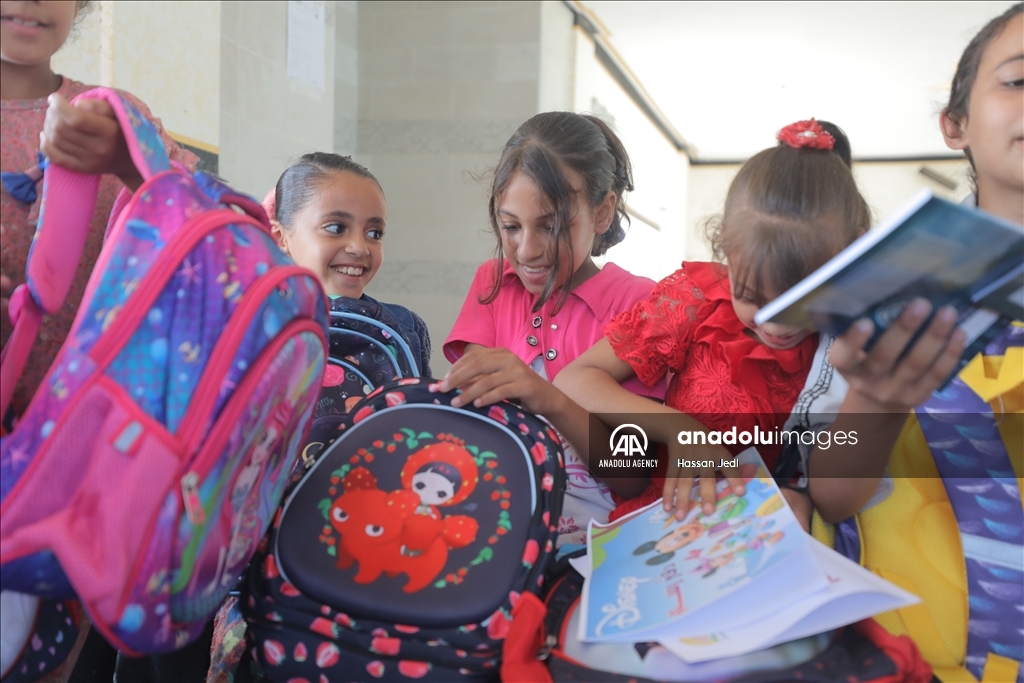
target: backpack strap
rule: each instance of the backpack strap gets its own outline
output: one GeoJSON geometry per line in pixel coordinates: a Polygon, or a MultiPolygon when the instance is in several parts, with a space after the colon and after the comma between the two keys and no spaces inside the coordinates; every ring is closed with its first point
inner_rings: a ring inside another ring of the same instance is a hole
{"type": "Polygon", "coordinates": [[[1020,629],[1020,605],[1024,600],[1024,517],[1016,474],[989,404],[961,379],[957,378],[917,409],[917,416],[956,517],[964,554],[969,602],[969,623],[965,667],[982,681],[990,653],[1019,661],[1024,655],[1024,633],[1020,629]]]}
{"type": "MultiPolygon", "coordinates": [[[[97,202],[100,175],[79,173],[51,164],[44,171],[43,198],[38,224],[27,262],[27,282],[16,289],[12,296],[9,311],[14,330],[0,357],[0,415],[6,414],[22,371],[37,337],[43,314],[57,312],[64,303],[79,263],[97,202]]],[[[72,103],[85,99],[102,99],[110,103],[116,115],[133,161],[144,181],[158,173],[171,168],[163,143],[155,126],[118,92],[108,88],[95,88],[76,97],[72,103]]]]}
{"type": "Polygon", "coordinates": [[[541,641],[542,629],[548,609],[535,594],[524,591],[512,611],[512,622],[503,644],[501,671],[501,680],[513,683],[551,683],[552,678],[544,662],[540,661],[537,656],[543,643],[541,641]]]}

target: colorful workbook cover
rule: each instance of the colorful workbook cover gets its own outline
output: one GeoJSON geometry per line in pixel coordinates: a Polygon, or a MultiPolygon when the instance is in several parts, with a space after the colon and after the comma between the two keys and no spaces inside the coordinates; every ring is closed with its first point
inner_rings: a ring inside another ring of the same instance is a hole
{"type": "Polygon", "coordinates": [[[665,512],[660,501],[608,525],[591,524],[588,533],[590,575],[585,583],[581,611],[581,641],[633,641],[671,635],[707,633],[722,628],[732,628],[764,618],[790,600],[823,588],[826,581],[808,544],[807,538],[754,449],[742,453],[740,471],[747,485],[743,496],[735,496],[725,480],[718,481],[716,512],[706,516],[695,505],[681,522],[665,512]],[[757,599],[745,597],[751,587],[756,588],[757,599]],[[699,620],[688,619],[699,610],[699,620]]]}

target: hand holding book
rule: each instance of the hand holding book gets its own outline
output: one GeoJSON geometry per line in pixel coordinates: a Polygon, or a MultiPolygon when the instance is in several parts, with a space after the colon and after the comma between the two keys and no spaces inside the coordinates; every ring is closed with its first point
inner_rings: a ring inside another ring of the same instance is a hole
{"type": "Polygon", "coordinates": [[[931,317],[931,305],[926,299],[918,299],[910,305],[867,352],[864,348],[875,334],[875,326],[867,319],[859,321],[837,338],[829,354],[829,360],[848,382],[852,391],[863,400],[857,412],[906,412],[925,401],[931,393],[943,385],[955,370],[964,352],[967,333],[956,326],[958,312],[951,306],[944,307],[931,317]]]}

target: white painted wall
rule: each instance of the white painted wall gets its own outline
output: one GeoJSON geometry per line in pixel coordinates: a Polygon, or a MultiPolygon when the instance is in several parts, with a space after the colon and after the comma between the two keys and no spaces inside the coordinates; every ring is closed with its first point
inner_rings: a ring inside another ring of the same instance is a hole
{"type": "Polygon", "coordinates": [[[845,129],[864,157],[943,155],[947,150],[935,124],[935,113],[947,100],[950,81],[964,47],[983,25],[1010,7],[1013,0],[930,2],[889,1],[799,2],[663,2],[651,0],[584,0],[611,31],[611,40],[673,123],[697,148],[703,159],[745,159],[758,151],[782,125],[812,117],[834,121],[845,129]]]}
{"type": "Polygon", "coordinates": [[[71,40],[53,57],[52,65],[55,71],[86,83],[115,87],[131,92],[145,102],[173,136],[216,150],[220,143],[221,2],[201,1],[118,2],[104,0],[91,7],[77,26],[71,40]]]}

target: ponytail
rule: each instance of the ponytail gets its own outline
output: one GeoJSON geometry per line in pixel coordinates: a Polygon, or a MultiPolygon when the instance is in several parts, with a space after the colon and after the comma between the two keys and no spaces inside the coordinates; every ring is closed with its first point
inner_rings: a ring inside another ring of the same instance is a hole
{"type": "Polygon", "coordinates": [[[631,166],[627,153],[621,141],[604,121],[593,115],[583,115],[584,118],[592,122],[598,127],[605,138],[608,149],[615,161],[615,168],[612,175],[613,181],[610,190],[616,194],[616,205],[609,229],[604,233],[597,236],[591,253],[592,256],[601,256],[610,248],[621,242],[625,237],[625,229],[622,224],[630,225],[630,219],[625,208],[625,194],[634,190],[631,166]]]}

